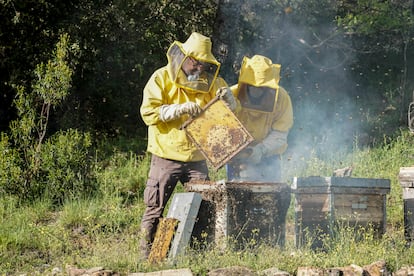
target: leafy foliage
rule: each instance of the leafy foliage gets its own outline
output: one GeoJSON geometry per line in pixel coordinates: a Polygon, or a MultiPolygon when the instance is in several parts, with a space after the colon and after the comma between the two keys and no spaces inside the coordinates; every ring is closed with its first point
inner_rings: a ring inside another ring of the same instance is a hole
{"type": "Polygon", "coordinates": [[[100,137],[108,136],[112,137],[120,135],[127,136],[139,135],[144,137],[146,130],[139,118],[138,111],[142,97],[141,92],[150,75],[157,68],[166,64],[166,52],[171,43],[175,40],[185,40],[192,31],[200,31],[208,35],[211,31],[211,24],[214,19],[214,3],[197,0],[187,1],[117,1],[83,1],[77,5],[77,10],[73,15],[71,24],[67,25],[67,31],[75,41],[80,43],[79,66],[74,75],[74,90],[58,114],[57,121],[58,126],[65,128],[75,127],[95,134],[100,137]]]}
{"type": "Polygon", "coordinates": [[[65,198],[75,198],[93,195],[96,191],[96,183],[94,179],[94,172],[91,148],[92,144],[90,135],[86,133],[81,133],[76,130],[71,129],[67,131],[56,133],[45,142],[40,153],[41,167],[38,176],[35,181],[39,186],[41,194],[54,202],[62,203],[65,198]]]}
{"type": "MultiPolygon", "coordinates": [[[[385,133],[389,135],[398,127],[407,123],[405,114],[413,85],[408,76],[413,65],[411,43],[413,21],[409,1],[374,1],[370,0],[348,1],[287,1],[283,0],[245,1],[153,1],[131,0],[71,1],[63,3],[48,0],[39,2],[33,1],[20,2],[6,1],[1,5],[0,12],[6,20],[0,28],[0,40],[3,60],[0,66],[4,94],[0,109],[0,128],[16,117],[16,110],[9,105],[17,92],[11,85],[22,85],[27,89],[33,77],[32,72],[40,62],[46,60],[60,32],[69,33],[79,50],[71,56],[71,62],[78,64],[73,73],[73,87],[63,103],[54,112],[54,116],[49,122],[49,131],[53,133],[61,129],[74,128],[89,132],[96,136],[146,136],[146,127],[138,115],[142,89],[153,71],[166,63],[165,53],[169,45],[175,40],[184,41],[192,31],[198,31],[212,37],[216,56],[223,61],[221,73],[231,85],[237,81],[237,70],[244,55],[263,54],[282,65],[282,84],[291,95],[297,118],[312,118],[306,108],[310,106],[319,106],[318,113],[323,117],[335,118],[332,124],[347,136],[347,144],[355,134],[369,137],[370,142],[385,133]],[[358,129],[358,133],[350,131],[358,129]]],[[[304,129],[312,136],[306,138],[324,140],[320,133],[315,133],[316,127],[303,125],[301,120],[296,120],[293,132],[294,136],[301,135],[297,130],[304,129]]],[[[318,117],[315,124],[320,126],[318,117]]]]}
{"type": "Polygon", "coordinates": [[[36,80],[33,85],[33,90],[27,92],[23,86],[16,87],[18,96],[14,102],[18,112],[18,118],[10,123],[10,138],[6,133],[2,133],[0,147],[3,153],[0,159],[0,165],[3,169],[0,175],[0,182],[3,193],[20,194],[24,200],[39,198],[46,192],[51,200],[61,202],[67,196],[78,196],[92,190],[89,186],[92,181],[90,162],[88,150],[92,144],[89,135],[72,130],[58,133],[45,142],[49,118],[50,110],[61,103],[67,95],[71,86],[72,69],[68,65],[66,60],[68,56],[68,35],[62,35],[56,47],[55,57],[46,64],[40,63],[35,70],[36,80]]]}
{"type": "Polygon", "coordinates": [[[24,1],[6,1],[0,1],[0,16],[2,19],[2,24],[0,24],[0,89],[1,93],[0,110],[0,131],[7,129],[10,121],[16,118],[16,111],[13,105],[16,93],[14,86],[19,85],[29,89],[33,76],[33,71],[37,65],[48,59],[55,46],[55,42],[59,39],[60,31],[67,20],[73,14],[77,0],[73,1],[36,1],[32,0],[24,1]]]}

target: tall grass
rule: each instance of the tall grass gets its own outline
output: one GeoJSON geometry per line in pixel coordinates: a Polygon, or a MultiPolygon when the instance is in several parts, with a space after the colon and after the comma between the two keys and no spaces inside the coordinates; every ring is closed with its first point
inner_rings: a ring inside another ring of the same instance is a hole
{"type": "MultiPolygon", "coordinates": [[[[332,154],[332,156],[320,156],[316,152],[306,159],[297,161],[291,168],[286,167],[285,175],[287,183],[291,177],[315,175],[330,176],[334,169],[347,165],[353,165],[353,177],[386,178],[391,180],[391,190],[387,198],[387,233],[380,238],[376,238],[368,227],[356,234],[355,230],[345,226],[335,229],[334,234],[324,239],[324,250],[313,250],[307,245],[297,248],[291,234],[287,236],[285,247],[281,248],[259,243],[248,250],[236,250],[231,246],[217,248],[213,245],[203,246],[203,250],[192,248],[172,262],[168,261],[154,265],[140,261],[140,254],[138,248],[140,221],[144,208],[142,196],[149,166],[149,156],[126,151],[114,150],[110,157],[102,161],[97,158],[95,166],[99,190],[94,196],[86,195],[82,198],[68,200],[61,206],[54,205],[46,198],[29,204],[20,202],[19,198],[7,196],[0,197],[0,273],[11,275],[26,273],[50,274],[54,267],[64,268],[69,265],[85,268],[100,266],[125,274],[129,272],[145,272],[165,269],[189,267],[196,275],[205,275],[210,269],[236,265],[245,266],[256,271],[275,267],[293,274],[299,266],[317,266],[323,268],[345,266],[352,264],[365,265],[381,259],[386,261],[390,270],[395,271],[405,265],[414,263],[414,249],[406,246],[403,230],[402,192],[398,179],[399,167],[412,166],[414,153],[412,135],[403,131],[394,139],[390,140],[385,137],[383,143],[374,147],[364,148],[355,147],[352,152],[332,154]]],[[[216,180],[225,178],[225,170],[211,171],[211,179],[216,180]]],[[[286,220],[288,225],[293,225],[293,200],[286,220]]]]}

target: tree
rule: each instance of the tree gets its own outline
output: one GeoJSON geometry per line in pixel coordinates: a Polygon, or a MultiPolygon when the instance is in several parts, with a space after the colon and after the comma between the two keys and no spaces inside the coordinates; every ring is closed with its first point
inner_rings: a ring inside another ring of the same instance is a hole
{"type": "Polygon", "coordinates": [[[17,195],[25,199],[32,199],[39,198],[46,192],[50,199],[61,202],[70,194],[75,195],[81,194],[88,190],[93,182],[90,178],[91,173],[88,161],[88,149],[91,145],[89,135],[80,133],[75,130],[57,133],[46,139],[47,129],[50,117],[50,110],[63,102],[70,90],[73,71],[68,65],[69,41],[68,35],[63,34],[57,44],[53,59],[49,60],[46,64],[42,63],[36,66],[35,77],[31,91],[22,86],[16,86],[17,96],[14,102],[17,112],[18,118],[12,121],[10,125],[10,136],[3,132],[1,133],[0,148],[2,154],[0,158],[0,192],[17,195]]]}
{"type": "Polygon", "coordinates": [[[59,114],[59,126],[64,128],[72,126],[105,136],[125,135],[130,136],[146,136],[146,128],[139,116],[139,107],[142,97],[142,90],[149,77],[155,69],[166,64],[166,52],[171,43],[175,40],[184,41],[192,31],[199,31],[208,35],[211,31],[210,25],[214,17],[214,3],[199,0],[185,1],[116,1],[83,1],[78,6],[71,23],[68,27],[68,31],[75,41],[79,42],[81,51],[79,59],[79,66],[74,75],[74,90],[59,114]]]}
{"type": "MultiPolygon", "coordinates": [[[[395,90],[389,96],[395,97],[394,103],[400,111],[399,121],[406,124],[407,102],[412,99],[411,93],[406,93],[413,90],[414,83],[409,81],[407,77],[409,73],[409,68],[413,68],[414,64],[414,50],[410,47],[413,42],[414,20],[413,16],[414,12],[414,2],[404,1],[384,1],[360,0],[358,1],[345,1],[338,11],[338,25],[352,38],[355,49],[359,56],[359,60],[364,61],[364,67],[366,67],[384,76],[392,76],[391,87],[386,87],[387,90],[395,90]],[[376,68],[378,56],[382,56],[388,65],[381,68],[376,68]],[[366,43],[369,39],[370,43],[366,43]]],[[[376,79],[373,75],[371,80],[376,81],[376,79]]]]}
{"type": "Polygon", "coordinates": [[[16,85],[28,87],[33,77],[33,71],[36,65],[47,60],[54,47],[55,42],[59,37],[61,27],[70,17],[75,7],[75,3],[80,1],[37,1],[29,0],[27,1],[0,1],[0,16],[2,19],[0,26],[0,70],[0,131],[7,129],[10,121],[16,118],[16,111],[12,104],[17,91],[12,87],[16,85]]]}
{"type": "Polygon", "coordinates": [[[0,28],[0,45],[4,58],[0,66],[2,99],[0,106],[0,129],[6,129],[10,121],[16,117],[16,112],[11,104],[16,92],[11,85],[30,85],[35,65],[46,60],[60,31],[67,32],[80,47],[77,56],[70,59],[78,62],[73,75],[72,92],[62,105],[58,108],[49,123],[49,131],[52,133],[61,129],[76,128],[90,131],[94,134],[103,135],[136,135],[137,129],[141,128],[140,135],[144,136],[146,128],[140,120],[138,113],[142,89],[152,71],[166,63],[166,50],[174,40],[184,41],[192,31],[198,31],[210,36],[215,14],[215,2],[198,0],[184,1],[103,0],[97,1],[65,1],[46,0],[41,2],[31,1],[6,1],[1,3],[0,15],[5,19],[0,28]]]}

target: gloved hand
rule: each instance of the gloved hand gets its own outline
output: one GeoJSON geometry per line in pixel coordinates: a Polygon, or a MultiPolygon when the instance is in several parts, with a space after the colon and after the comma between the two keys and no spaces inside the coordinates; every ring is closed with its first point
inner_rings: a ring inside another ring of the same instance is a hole
{"type": "Polygon", "coordinates": [[[233,111],[235,110],[237,106],[236,101],[232,92],[230,88],[226,87],[222,87],[217,90],[216,95],[225,102],[228,107],[233,111]]]}
{"type": "Polygon", "coordinates": [[[265,147],[261,144],[257,144],[256,146],[250,147],[252,152],[250,156],[248,158],[248,163],[254,164],[258,164],[261,160],[265,152],[265,147]]]}
{"type": "Polygon", "coordinates": [[[263,144],[265,150],[264,151],[269,154],[276,154],[274,153],[280,154],[286,149],[287,145],[287,141],[288,131],[284,132],[283,132],[276,130],[272,130],[267,136],[261,143],[262,144],[263,144]]]}
{"type": "Polygon", "coordinates": [[[160,120],[164,122],[166,122],[177,119],[181,116],[185,114],[187,114],[191,116],[195,116],[199,114],[202,110],[200,106],[196,103],[192,102],[186,102],[182,104],[177,104],[165,105],[161,106],[159,112],[160,120]]]}
{"type": "Polygon", "coordinates": [[[187,103],[180,104],[179,107],[180,115],[187,114],[191,116],[195,116],[199,114],[202,110],[200,106],[196,103],[192,102],[185,102],[187,103]]]}

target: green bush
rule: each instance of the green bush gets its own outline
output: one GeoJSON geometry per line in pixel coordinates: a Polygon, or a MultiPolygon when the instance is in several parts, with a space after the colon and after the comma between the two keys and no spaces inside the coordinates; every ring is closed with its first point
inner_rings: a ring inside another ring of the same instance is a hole
{"type": "Polygon", "coordinates": [[[38,154],[38,168],[34,172],[34,164],[25,165],[24,160],[18,149],[12,147],[7,136],[3,133],[0,142],[0,151],[2,154],[0,157],[0,190],[3,195],[8,194],[20,196],[23,199],[37,199],[45,197],[55,202],[61,203],[65,198],[74,196],[87,195],[96,190],[96,182],[93,168],[94,164],[90,153],[92,145],[89,134],[80,133],[76,130],[69,130],[65,132],[58,132],[45,142],[38,154]]]}
{"type": "Polygon", "coordinates": [[[21,161],[20,157],[17,151],[13,148],[11,146],[8,136],[2,133],[0,139],[0,194],[3,195],[9,192],[16,194],[23,192],[20,190],[21,186],[18,184],[22,182],[22,170],[20,165],[21,161]]]}
{"type": "Polygon", "coordinates": [[[68,35],[64,34],[60,37],[52,58],[46,63],[39,63],[34,71],[35,78],[32,84],[32,90],[28,90],[22,85],[15,86],[17,95],[14,101],[18,116],[10,125],[10,133],[1,133],[0,150],[2,154],[0,158],[0,191],[4,194],[18,195],[20,198],[28,200],[39,199],[45,194],[53,202],[62,202],[67,197],[86,195],[95,189],[94,172],[90,156],[91,138],[88,133],[82,133],[72,129],[51,134],[47,131],[51,110],[60,104],[68,96],[71,86],[72,70],[68,64],[70,48],[68,35]]]}
{"type": "Polygon", "coordinates": [[[65,198],[78,197],[82,195],[88,196],[95,191],[97,187],[93,171],[93,158],[91,157],[90,150],[92,145],[90,135],[86,133],[81,133],[76,130],[69,130],[65,132],[58,132],[45,142],[40,153],[41,167],[38,177],[34,180],[40,191],[45,193],[47,198],[51,199],[52,201],[62,203],[65,198]]]}

